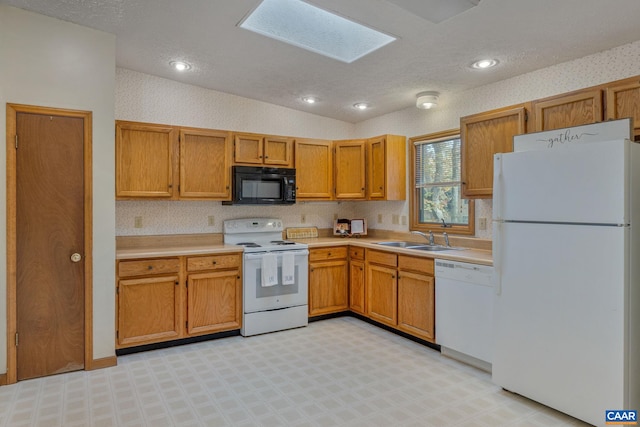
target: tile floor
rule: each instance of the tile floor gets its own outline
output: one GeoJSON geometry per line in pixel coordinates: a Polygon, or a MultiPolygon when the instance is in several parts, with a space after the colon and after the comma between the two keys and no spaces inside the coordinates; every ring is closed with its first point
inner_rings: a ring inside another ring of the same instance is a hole
{"type": "Polygon", "coordinates": [[[82,371],[20,382],[13,385],[0,387],[0,426],[14,427],[27,426],[92,426],[147,426],[151,427],[172,426],[367,426],[487,426],[577,426],[583,423],[521,397],[506,392],[491,383],[489,374],[442,356],[436,351],[351,317],[344,317],[316,322],[304,328],[245,338],[239,336],[119,357],[117,367],[87,372],[82,371]]]}

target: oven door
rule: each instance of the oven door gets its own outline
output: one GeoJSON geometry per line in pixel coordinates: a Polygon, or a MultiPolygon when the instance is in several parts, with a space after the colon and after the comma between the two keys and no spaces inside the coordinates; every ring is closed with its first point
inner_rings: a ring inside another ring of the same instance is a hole
{"type": "Polygon", "coordinates": [[[273,286],[262,286],[262,257],[266,252],[245,253],[243,271],[243,302],[244,312],[248,313],[304,305],[308,305],[308,249],[289,251],[274,251],[277,257],[278,284],[273,286]],[[282,257],[283,253],[294,253],[294,284],[288,285],[282,285],[282,257]]]}

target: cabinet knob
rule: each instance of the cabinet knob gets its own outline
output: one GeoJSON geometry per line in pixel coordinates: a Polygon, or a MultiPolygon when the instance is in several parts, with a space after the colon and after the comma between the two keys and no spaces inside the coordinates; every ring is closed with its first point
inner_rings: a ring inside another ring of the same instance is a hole
{"type": "Polygon", "coordinates": [[[328,256],[331,256],[331,252],[328,252],[328,256]]]}
{"type": "Polygon", "coordinates": [[[153,266],[149,265],[148,268],[148,270],[152,270],[153,268],[153,266]]]}
{"type": "Polygon", "coordinates": [[[213,265],[216,265],[217,263],[218,262],[214,260],[213,263],[213,265]]]}
{"type": "Polygon", "coordinates": [[[269,158],[267,157],[269,156],[264,156],[265,159],[269,158]]]}

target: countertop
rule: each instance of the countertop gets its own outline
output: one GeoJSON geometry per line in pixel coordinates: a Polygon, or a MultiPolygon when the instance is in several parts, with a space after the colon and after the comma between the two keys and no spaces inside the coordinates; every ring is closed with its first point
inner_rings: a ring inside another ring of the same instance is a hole
{"type": "MultiPolygon", "coordinates": [[[[141,236],[119,236],[116,240],[116,256],[117,260],[174,256],[213,254],[217,253],[243,252],[242,246],[223,244],[222,234],[192,234],[190,235],[141,236]]],[[[351,245],[371,249],[404,254],[419,257],[445,259],[487,265],[493,265],[491,250],[480,248],[472,248],[461,250],[430,252],[411,249],[381,246],[376,243],[383,241],[409,240],[422,243],[409,233],[404,233],[404,237],[396,235],[392,237],[379,235],[356,238],[325,237],[294,239],[298,242],[308,244],[310,249],[322,247],[351,245]]],[[[453,245],[462,246],[454,241],[453,245]]]]}

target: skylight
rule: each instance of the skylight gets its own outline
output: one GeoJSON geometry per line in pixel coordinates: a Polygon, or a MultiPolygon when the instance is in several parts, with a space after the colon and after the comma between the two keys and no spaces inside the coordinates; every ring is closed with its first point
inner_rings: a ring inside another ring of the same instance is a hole
{"type": "Polygon", "coordinates": [[[263,0],[258,7],[239,24],[240,27],[283,42],[341,61],[346,63],[350,63],[392,42],[395,38],[331,13],[300,0],[263,0]]]}

